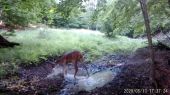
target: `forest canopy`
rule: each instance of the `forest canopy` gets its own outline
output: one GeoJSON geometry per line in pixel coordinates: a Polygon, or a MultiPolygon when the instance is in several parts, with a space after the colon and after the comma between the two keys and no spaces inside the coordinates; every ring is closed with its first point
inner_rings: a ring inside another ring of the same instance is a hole
{"type": "MultiPolygon", "coordinates": [[[[144,27],[144,23],[141,10],[140,9],[140,5],[138,0],[1,0],[0,3],[0,20],[4,22],[7,26],[13,27],[18,26],[28,26],[28,24],[33,24],[42,23],[48,25],[52,27],[62,28],[82,28],[96,30],[100,30],[104,32],[108,37],[112,37],[116,35],[116,34],[125,35],[131,37],[136,37],[144,35],[143,33],[145,32],[144,27]]],[[[168,29],[170,26],[170,5],[169,0],[148,0],[148,9],[150,17],[151,23],[152,32],[155,32],[160,26],[164,29],[168,29]]]]}

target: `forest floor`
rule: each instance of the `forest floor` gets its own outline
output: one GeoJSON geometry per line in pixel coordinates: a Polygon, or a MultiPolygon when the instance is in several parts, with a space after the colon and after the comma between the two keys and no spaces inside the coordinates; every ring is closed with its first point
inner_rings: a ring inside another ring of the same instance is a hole
{"type": "MultiPolygon", "coordinates": [[[[149,79],[150,66],[149,63],[149,52],[148,48],[143,48],[139,49],[135,52],[134,53],[129,55],[115,54],[111,54],[103,56],[102,58],[88,64],[87,65],[89,72],[94,74],[95,73],[100,72],[109,68],[112,72],[112,68],[118,68],[121,70],[114,78],[111,82],[107,84],[100,88],[97,88],[89,92],[85,91],[81,91],[77,93],[74,93],[74,95],[128,95],[151,95],[155,94],[160,95],[166,95],[164,94],[170,95],[170,68],[169,70],[170,64],[169,62],[170,58],[170,50],[161,50],[156,47],[154,48],[155,52],[156,66],[157,69],[155,73],[157,80],[158,84],[159,82],[158,88],[160,89],[153,89],[153,88],[149,79]]],[[[65,82],[62,75],[54,79],[46,79],[47,75],[51,72],[52,72],[52,65],[47,61],[53,60],[53,58],[49,58],[49,60],[42,63],[41,65],[34,67],[21,68],[19,71],[17,76],[9,77],[5,79],[0,80],[0,91],[2,95],[55,95],[59,95],[57,94],[63,95],[61,91],[64,87],[66,84],[66,80],[65,82]]],[[[65,95],[69,95],[69,93],[65,94],[65,95]]]]}

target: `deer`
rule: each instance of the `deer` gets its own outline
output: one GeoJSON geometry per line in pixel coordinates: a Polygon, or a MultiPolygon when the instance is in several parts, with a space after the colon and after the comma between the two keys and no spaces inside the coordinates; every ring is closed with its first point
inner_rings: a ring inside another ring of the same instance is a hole
{"type": "MultiPolygon", "coordinates": [[[[69,69],[65,66],[69,63],[72,63],[74,66],[75,71],[74,74],[74,79],[78,79],[76,77],[76,75],[78,71],[78,65],[79,63],[83,63],[84,60],[83,55],[80,51],[75,50],[73,51],[64,53],[58,60],[56,60],[54,65],[58,64],[62,64],[63,66],[63,71],[64,77],[67,73],[67,69],[69,69]]],[[[89,76],[89,74],[87,68],[84,64],[82,64],[85,69],[87,72],[88,78],[89,76]]]]}

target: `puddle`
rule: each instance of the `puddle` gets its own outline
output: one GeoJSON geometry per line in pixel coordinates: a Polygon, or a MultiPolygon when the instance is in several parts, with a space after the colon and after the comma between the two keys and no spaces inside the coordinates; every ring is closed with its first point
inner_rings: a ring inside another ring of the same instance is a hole
{"type": "Polygon", "coordinates": [[[57,65],[56,67],[55,65],[55,69],[54,67],[52,71],[50,74],[48,74],[46,78],[54,78],[59,77],[57,76],[63,73],[63,71],[62,67],[57,65]]]}
{"type": "Polygon", "coordinates": [[[90,91],[98,87],[102,87],[106,84],[112,81],[113,79],[113,73],[110,71],[102,71],[104,72],[100,72],[93,75],[88,78],[84,79],[82,79],[78,80],[78,84],[77,84],[79,88],[80,91],[84,91],[82,90],[86,91],[90,91]]]}
{"type": "MultiPolygon", "coordinates": [[[[56,94],[61,95],[72,95],[77,93],[81,91],[90,91],[96,88],[98,88],[102,87],[113,80],[114,76],[116,76],[116,75],[119,70],[117,68],[107,69],[99,72],[93,73],[92,72],[88,78],[87,75],[83,74],[84,72],[80,67],[79,74],[75,77],[78,79],[74,79],[74,69],[68,69],[68,72],[64,79],[64,80],[63,84],[65,85],[63,89],[58,93],[56,94]]],[[[57,67],[53,68],[53,71],[46,77],[49,78],[54,78],[52,79],[58,78],[60,74],[63,74],[63,71],[62,66],[56,66],[57,67]]]]}
{"type": "Polygon", "coordinates": [[[103,72],[99,72],[94,74],[87,78],[86,76],[77,76],[77,80],[74,79],[73,75],[69,74],[65,77],[66,84],[64,88],[60,91],[59,95],[73,95],[81,91],[90,91],[96,88],[102,87],[113,80],[114,77],[112,72],[110,71],[101,71],[103,72]]]}

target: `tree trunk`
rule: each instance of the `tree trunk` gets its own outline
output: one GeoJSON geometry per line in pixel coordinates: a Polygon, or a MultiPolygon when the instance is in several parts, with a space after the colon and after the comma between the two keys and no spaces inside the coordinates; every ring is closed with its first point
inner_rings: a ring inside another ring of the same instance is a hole
{"type": "Polygon", "coordinates": [[[154,59],[155,61],[154,56],[154,52],[152,42],[151,31],[149,18],[147,10],[147,7],[146,0],[139,0],[141,7],[144,19],[146,30],[148,42],[149,47],[150,51],[151,65],[150,79],[152,83],[153,83],[156,88],[157,88],[157,84],[155,80],[155,63],[154,59]]]}
{"type": "Polygon", "coordinates": [[[11,42],[10,42],[4,38],[4,37],[0,35],[0,48],[9,47],[14,47],[15,45],[19,45],[19,43],[11,42]]]}

